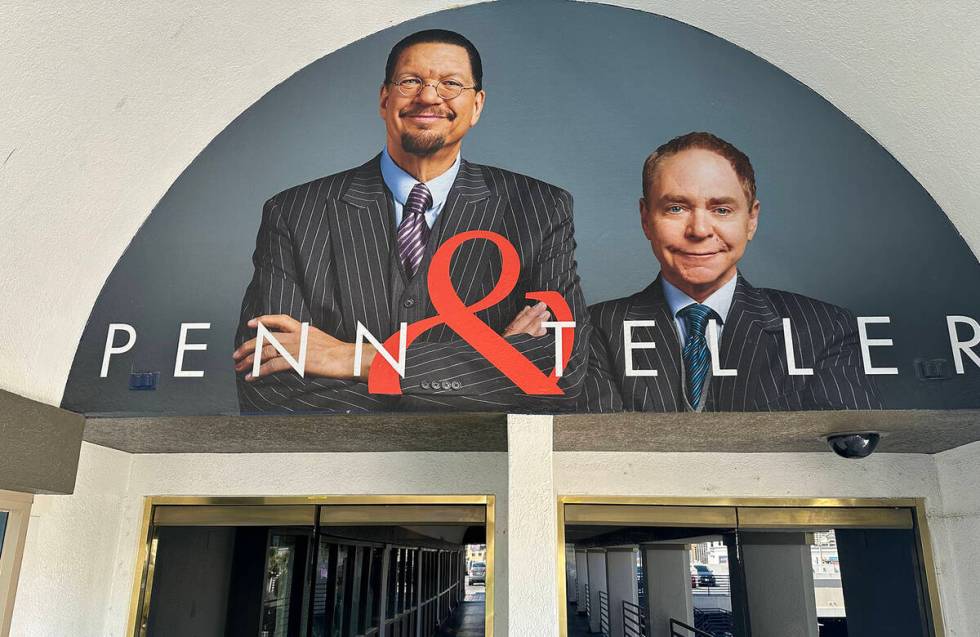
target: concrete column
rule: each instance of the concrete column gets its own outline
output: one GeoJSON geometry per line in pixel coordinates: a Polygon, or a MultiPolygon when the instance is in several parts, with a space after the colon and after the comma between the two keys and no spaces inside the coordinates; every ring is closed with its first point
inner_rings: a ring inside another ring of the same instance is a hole
{"type": "Polygon", "coordinates": [[[576,571],[575,551],[574,544],[566,544],[565,549],[566,583],[566,595],[568,603],[575,603],[577,600],[576,571]]]}
{"type": "Polygon", "coordinates": [[[559,621],[557,597],[558,576],[565,577],[565,573],[558,573],[557,508],[552,459],[553,420],[551,416],[508,415],[508,521],[509,527],[508,562],[500,567],[508,570],[508,623],[511,635],[531,635],[543,637],[557,637],[559,621]]]}
{"type": "Polygon", "coordinates": [[[779,635],[783,637],[818,637],[818,629],[809,534],[798,532],[794,533],[778,532],[739,533],[746,586],[746,593],[752,630],[754,635],[779,635]]]}
{"type": "Polygon", "coordinates": [[[637,565],[637,553],[635,547],[608,548],[606,553],[607,571],[607,580],[610,614],[610,637],[625,637],[623,615],[623,602],[627,601],[633,604],[638,604],[637,565]]]}
{"type": "Polygon", "coordinates": [[[576,549],[575,553],[576,571],[576,605],[577,613],[582,614],[586,613],[586,594],[585,589],[589,582],[589,574],[587,556],[587,551],[584,549],[576,549]]]}
{"type": "Polygon", "coordinates": [[[690,572],[690,555],[688,546],[683,544],[645,544],[640,547],[643,557],[646,597],[648,609],[648,632],[650,637],[670,637],[669,620],[673,618],[693,626],[693,603],[690,572]]]}
{"type": "Polygon", "coordinates": [[[589,576],[589,601],[591,613],[589,620],[590,632],[600,632],[600,607],[599,592],[608,592],[606,562],[606,549],[588,549],[587,557],[589,576]]]}

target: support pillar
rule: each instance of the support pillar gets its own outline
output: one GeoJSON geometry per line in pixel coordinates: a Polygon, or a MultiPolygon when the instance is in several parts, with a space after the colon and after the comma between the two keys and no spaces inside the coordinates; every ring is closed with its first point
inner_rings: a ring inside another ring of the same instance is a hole
{"type": "Polygon", "coordinates": [[[645,544],[640,546],[643,557],[646,596],[648,609],[648,632],[650,637],[670,637],[669,620],[673,618],[693,626],[693,602],[690,571],[690,554],[688,546],[684,544],[645,544]]]}
{"type": "Polygon", "coordinates": [[[623,614],[623,601],[638,605],[637,564],[637,553],[635,547],[625,547],[609,548],[606,552],[607,576],[610,616],[610,637],[625,637],[623,614]]]}
{"type": "Polygon", "coordinates": [[[818,637],[818,627],[809,534],[801,532],[750,532],[739,534],[745,579],[750,622],[754,635],[779,635],[783,637],[818,637]]]}
{"type": "Polygon", "coordinates": [[[600,631],[600,605],[599,592],[608,592],[606,562],[606,549],[588,549],[587,557],[589,576],[589,601],[591,613],[589,620],[590,631],[596,633],[600,631]]]}
{"type": "Polygon", "coordinates": [[[508,586],[508,623],[510,634],[557,637],[559,622],[557,598],[559,576],[564,577],[557,569],[559,550],[557,539],[557,497],[555,491],[553,465],[553,420],[551,416],[508,415],[508,526],[509,530],[507,574],[508,586]]]}
{"type": "Polygon", "coordinates": [[[575,553],[576,571],[576,609],[578,614],[585,614],[587,605],[586,598],[586,587],[589,582],[589,574],[587,556],[587,551],[584,549],[576,549],[575,553]]]}

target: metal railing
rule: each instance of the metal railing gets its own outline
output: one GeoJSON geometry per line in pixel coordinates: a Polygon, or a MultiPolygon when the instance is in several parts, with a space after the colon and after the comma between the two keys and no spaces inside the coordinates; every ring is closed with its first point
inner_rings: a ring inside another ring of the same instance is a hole
{"type": "Polygon", "coordinates": [[[731,595],[730,575],[712,574],[711,576],[691,575],[692,585],[692,593],[696,595],[716,594],[721,595],[731,595]]]}
{"type": "Polygon", "coordinates": [[[712,634],[701,630],[673,618],[670,618],[669,623],[670,633],[671,637],[716,637],[712,634]],[[688,632],[679,632],[679,630],[684,630],[688,632]]]}
{"type": "Polygon", "coordinates": [[[599,593],[600,619],[599,624],[601,637],[610,637],[610,625],[609,602],[608,593],[605,591],[600,591],[599,593]]]}
{"type": "Polygon", "coordinates": [[[622,608],[624,635],[626,637],[646,637],[647,635],[645,614],[640,606],[624,599],[622,608]]]}
{"type": "Polygon", "coordinates": [[[694,625],[697,629],[705,632],[714,637],[729,637],[733,635],[734,627],[733,615],[731,611],[719,608],[695,608],[693,612],[694,625]]]}

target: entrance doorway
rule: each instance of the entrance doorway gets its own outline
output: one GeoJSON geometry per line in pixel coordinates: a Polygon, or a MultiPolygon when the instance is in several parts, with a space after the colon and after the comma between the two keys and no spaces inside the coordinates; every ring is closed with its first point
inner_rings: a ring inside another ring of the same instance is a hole
{"type": "Polygon", "coordinates": [[[439,637],[450,634],[462,637],[486,637],[492,630],[493,540],[493,496],[402,497],[366,497],[242,499],[152,498],[147,506],[146,543],[134,606],[134,636],[161,637],[178,634],[269,637],[439,637]],[[468,553],[485,556],[480,591],[468,590],[468,553]]]}
{"type": "Polygon", "coordinates": [[[941,633],[921,501],[825,500],[660,500],[636,498],[562,498],[559,502],[565,573],[561,604],[563,636],[648,637],[856,637],[933,637],[941,633]]]}

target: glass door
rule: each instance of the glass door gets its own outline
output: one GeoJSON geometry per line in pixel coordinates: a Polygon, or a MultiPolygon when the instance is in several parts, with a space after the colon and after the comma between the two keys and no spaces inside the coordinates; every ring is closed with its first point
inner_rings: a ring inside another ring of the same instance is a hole
{"type": "Polygon", "coordinates": [[[152,505],[147,512],[147,547],[139,596],[141,603],[135,611],[137,637],[168,637],[172,635],[212,635],[216,637],[430,637],[447,633],[493,637],[484,596],[467,602],[465,562],[469,545],[484,547],[478,554],[486,566],[478,573],[483,589],[492,590],[492,499],[488,496],[459,496],[460,504],[446,503],[457,496],[429,497],[437,502],[425,503],[426,496],[378,498],[383,504],[370,504],[372,497],[339,497],[340,504],[294,504],[302,499],[293,497],[280,505],[268,504],[268,499],[206,499],[200,504],[183,504],[179,498],[167,498],[167,504],[152,505]]]}
{"type": "Polygon", "coordinates": [[[778,501],[741,501],[729,499],[718,505],[643,504],[640,498],[605,498],[593,503],[584,497],[561,504],[564,549],[559,557],[574,561],[574,568],[566,568],[563,636],[601,634],[617,637],[841,637],[935,637],[936,614],[931,600],[927,548],[914,501],[905,506],[867,505],[849,500],[846,506],[780,506],[778,501]]]}

